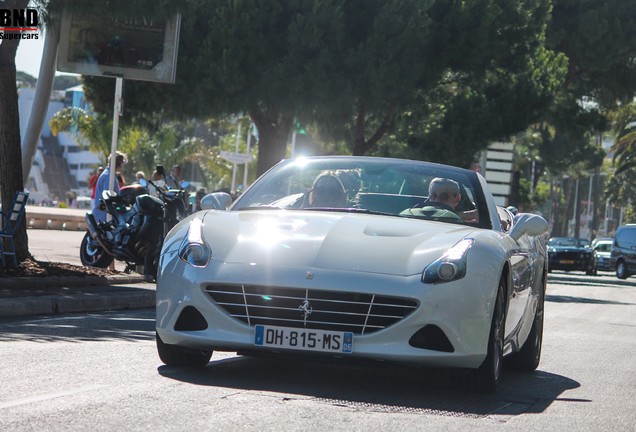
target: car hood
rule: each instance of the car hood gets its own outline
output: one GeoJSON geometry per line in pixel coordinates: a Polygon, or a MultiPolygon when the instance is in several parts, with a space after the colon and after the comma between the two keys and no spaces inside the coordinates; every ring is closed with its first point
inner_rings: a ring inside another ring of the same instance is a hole
{"type": "Polygon", "coordinates": [[[421,273],[426,265],[439,257],[461,239],[473,232],[474,228],[448,223],[384,216],[330,212],[276,210],[224,211],[205,212],[203,234],[212,251],[212,259],[230,263],[248,263],[252,265],[284,266],[367,272],[406,276],[421,273]]]}

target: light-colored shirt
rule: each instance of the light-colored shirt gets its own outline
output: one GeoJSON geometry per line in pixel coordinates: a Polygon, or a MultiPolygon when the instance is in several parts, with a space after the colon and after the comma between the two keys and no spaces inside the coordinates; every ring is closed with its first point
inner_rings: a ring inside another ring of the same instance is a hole
{"type": "MultiPolygon", "coordinates": [[[[107,212],[100,209],[99,208],[102,198],[102,194],[104,190],[109,190],[109,185],[110,169],[108,166],[102,173],[98,179],[95,190],[95,198],[92,210],[92,213],[95,217],[97,221],[101,222],[105,222],[107,219],[107,212]]],[[[120,188],[117,180],[115,178],[114,187],[115,194],[119,194],[120,188]]]]}

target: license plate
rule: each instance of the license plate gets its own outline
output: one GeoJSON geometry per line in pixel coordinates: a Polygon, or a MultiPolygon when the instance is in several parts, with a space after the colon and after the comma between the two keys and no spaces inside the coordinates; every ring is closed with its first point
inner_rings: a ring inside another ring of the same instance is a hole
{"type": "Polygon", "coordinates": [[[272,326],[257,325],[255,328],[255,345],[309,351],[339,353],[352,353],[353,343],[353,333],[349,332],[337,332],[321,330],[292,328],[272,326]]]}
{"type": "Polygon", "coordinates": [[[563,264],[573,264],[576,262],[573,260],[561,260],[560,263],[563,264]]]}

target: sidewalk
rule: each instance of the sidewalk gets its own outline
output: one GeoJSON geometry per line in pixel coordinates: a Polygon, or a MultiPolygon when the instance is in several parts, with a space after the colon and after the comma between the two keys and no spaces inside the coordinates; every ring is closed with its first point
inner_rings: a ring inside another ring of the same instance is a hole
{"type": "MultiPolygon", "coordinates": [[[[155,284],[146,282],[142,275],[121,273],[111,276],[35,277],[0,277],[0,318],[37,315],[47,315],[155,307],[155,284]]],[[[54,233],[73,232],[73,244],[79,245],[85,229],[84,218],[87,210],[32,206],[28,205],[25,210],[29,236],[33,237],[35,233],[31,234],[31,229],[43,229],[54,233]]],[[[66,257],[58,255],[47,249],[38,248],[38,242],[29,245],[38,260],[48,261],[67,260],[66,257]]],[[[76,255],[76,251],[66,251],[67,244],[59,243],[66,253],[76,255]]]]}

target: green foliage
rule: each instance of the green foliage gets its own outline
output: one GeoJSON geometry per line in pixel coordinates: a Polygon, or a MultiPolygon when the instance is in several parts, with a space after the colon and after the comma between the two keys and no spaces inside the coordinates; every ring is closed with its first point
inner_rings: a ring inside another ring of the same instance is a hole
{"type": "Polygon", "coordinates": [[[636,102],[626,105],[614,113],[612,117],[612,129],[616,136],[615,142],[611,149],[614,153],[613,162],[615,165],[617,175],[625,171],[636,169],[636,102]]]}
{"type": "MultiPolygon", "coordinates": [[[[565,59],[542,48],[544,30],[549,14],[549,1],[533,0],[520,3],[504,0],[483,0],[467,2],[450,2],[443,0],[396,1],[372,0],[361,2],[272,0],[267,2],[245,1],[218,1],[213,8],[201,0],[189,0],[182,22],[177,81],[174,86],[138,82],[126,84],[126,110],[138,114],[161,110],[177,117],[187,116],[199,118],[246,111],[260,129],[259,173],[283,156],[295,117],[305,123],[316,123],[324,136],[347,141],[353,154],[371,154],[388,151],[388,141],[410,142],[414,155],[438,154],[436,146],[455,147],[454,155],[470,145],[469,158],[490,139],[519,131],[535,118],[562,80],[565,59]],[[402,128],[406,133],[389,133],[402,128]]],[[[87,78],[88,96],[99,112],[108,112],[112,106],[112,82],[99,78],[87,78]]]]}
{"type": "Polygon", "coordinates": [[[610,150],[614,153],[612,163],[615,170],[610,178],[606,193],[613,203],[621,203],[628,206],[631,210],[631,214],[636,214],[636,103],[632,103],[624,106],[612,114],[611,118],[612,126],[612,131],[616,136],[614,144],[610,150]]]}
{"type": "Polygon", "coordinates": [[[81,84],[81,81],[79,77],[71,75],[56,75],[53,82],[53,87],[52,85],[53,90],[65,90],[69,88],[74,87],[81,84]]]}
{"type": "Polygon", "coordinates": [[[537,129],[545,139],[540,152],[552,173],[558,173],[578,164],[588,167],[600,166],[601,150],[593,144],[596,136],[609,128],[608,115],[623,102],[632,100],[636,94],[636,63],[633,56],[636,51],[636,3],[619,0],[553,0],[552,21],[547,29],[546,37],[547,48],[564,53],[568,59],[567,80],[556,96],[553,104],[537,129]]]}
{"type": "Polygon", "coordinates": [[[550,48],[566,54],[570,61],[568,76],[568,91],[576,98],[584,96],[592,97],[602,106],[610,109],[615,106],[617,101],[630,102],[636,93],[636,64],[633,59],[636,48],[636,2],[620,0],[553,0],[552,23],[548,28],[547,43],[550,48]]]}
{"type": "Polygon", "coordinates": [[[37,79],[29,74],[21,71],[17,71],[16,74],[16,80],[21,82],[28,86],[35,86],[37,79]]]}

